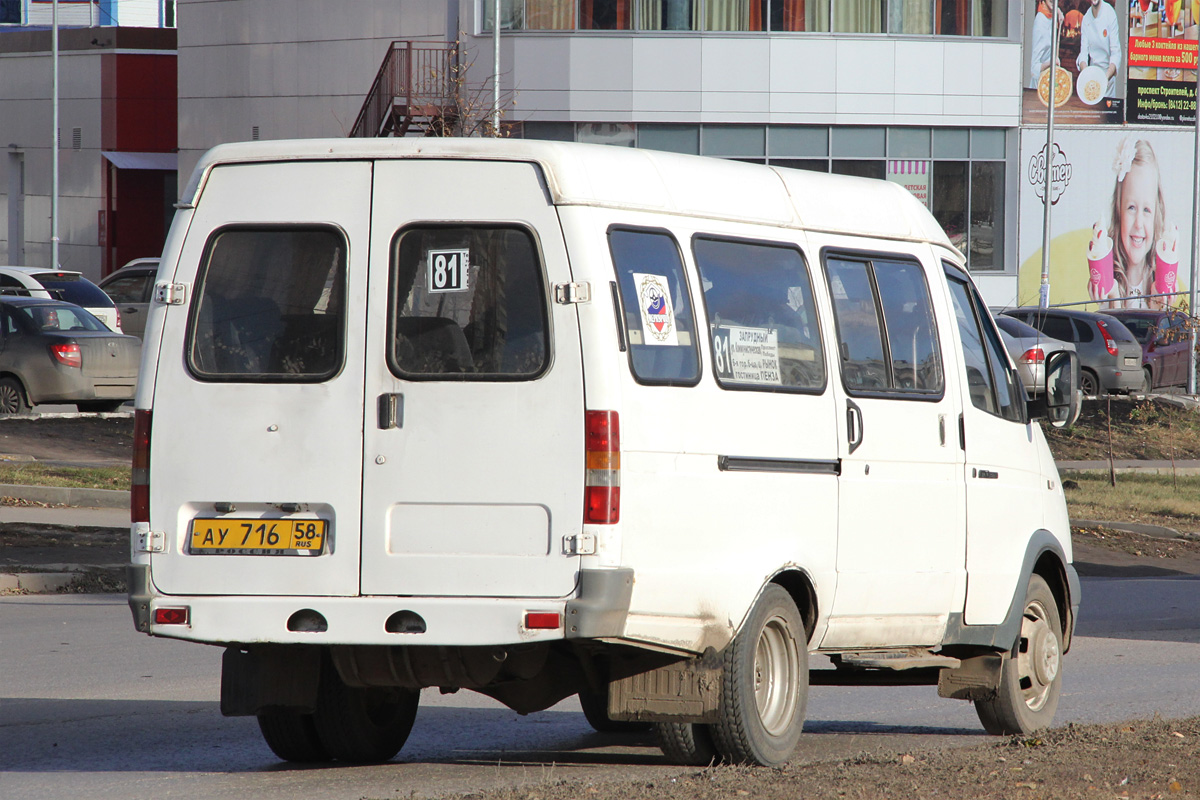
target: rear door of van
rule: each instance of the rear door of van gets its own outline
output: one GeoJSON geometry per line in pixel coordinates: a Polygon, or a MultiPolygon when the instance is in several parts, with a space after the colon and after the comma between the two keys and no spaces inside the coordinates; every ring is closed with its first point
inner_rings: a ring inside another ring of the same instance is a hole
{"type": "Polygon", "coordinates": [[[571,276],[557,211],[550,201],[538,166],[517,162],[404,159],[376,162],[367,317],[363,487],[362,590],[363,594],[504,597],[561,597],[573,591],[579,559],[573,552],[572,537],[582,531],[584,476],[583,378],[576,307],[553,302],[555,284],[570,282],[571,276]]]}
{"type": "Polygon", "coordinates": [[[178,305],[166,305],[152,411],[151,528],[170,535],[165,552],[151,556],[155,586],[167,594],[277,595],[355,595],[359,589],[365,315],[372,166],[369,161],[217,165],[211,171],[198,202],[173,277],[178,305]]]}

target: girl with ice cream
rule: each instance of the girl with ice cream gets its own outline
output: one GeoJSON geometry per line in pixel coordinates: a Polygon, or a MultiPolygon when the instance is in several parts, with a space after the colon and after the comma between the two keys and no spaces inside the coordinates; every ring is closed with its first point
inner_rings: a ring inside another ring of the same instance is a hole
{"type": "Polygon", "coordinates": [[[1088,250],[1089,271],[1088,296],[1094,300],[1109,300],[1108,307],[1139,308],[1160,308],[1169,305],[1172,298],[1153,298],[1148,295],[1177,291],[1173,264],[1177,264],[1177,230],[1167,231],[1160,171],[1153,149],[1147,141],[1127,139],[1121,141],[1114,164],[1116,179],[1113,196],[1110,227],[1106,231],[1097,223],[1088,250]],[[1156,258],[1156,244],[1161,252],[1156,258]]]}

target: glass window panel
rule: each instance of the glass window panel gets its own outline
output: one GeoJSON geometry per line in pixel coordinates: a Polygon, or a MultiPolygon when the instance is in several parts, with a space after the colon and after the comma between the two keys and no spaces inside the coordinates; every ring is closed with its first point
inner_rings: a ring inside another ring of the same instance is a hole
{"type": "Polygon", "coordinates": [[[906,34],[931,34],[933,30],[932,0],[888,0],[888,32],[906,34]]]}
{"type": "Polygon", "coordinates": [[[931,131],[927,128],[889,128],[888,133],[888,156],[894,158],[921,158],[926,159],[931,156],[931,131]]]}
{"type": "Polygon", "coordinates": [[[968,267],[973,270],[999,270],[1005,267],[1004,250],[1004,210],[1005,166],[1004,162],[972,162],[968,267]]]}
{"type": "Polygon", "coordinates": [[[645,30],[697,30],[699,20],[695,19],[696,8],[691,0],[635,0],[635,4],[638,28],[645,30]]]}
{"type": "Polygon", "coordinates": [[[609,30],[629,30],[632,26],[632,13],[631,0],[580,0],[580,29],[609,30]]]}
{"type": "Polygon", "coordinates": [[[919,264],[908,262],[893,262],[876,260],[872,264],[882,308],[892,368],[892,387],[897,390],[936,394],[943,390],[943,376],[934,318],[925,275],[919,264]]]}
{"type": "Polygon", "coordinates": [[[343,359],[346,244],[341,234],[328,229],[296,228],[292,229],[229,229],[216,232],[209,242],[197,282],[197,299],[189,322],[188,355],[191,371],[202,379],[265,382],[287,381],[316,382],[328,379],[340,368],[343,359]]]}
{"type": "Polygon", "coordinates": [[[843,380],[848,389],[882,391],[888,389],[888,372],[884,354],[883,339],[867,262],[828,258],[826,267],[833,303],[838,336],[843,380]]]}
{"type": "Polygon", "coordinates": [[[933,163],[932,213],[955,247],[965,255],[967,248],[968,161],[938,161],[933,163]]]}
{"type": "Polygon", "coordinates": [[[577,141],[596,144],[606,144],[615,146],[632,147],[636,145],[636,130],[633,124],[626,123],[580,123],[576,130],[577,141]]]}
{"type": "MultiPolygon", "coordinates": [[[[500,8],[501,30],[520,30],[524,28],[524,0],[500,0],[500,8]]],[[[489,32],[493,31],[494,0],[482,0],[483,10],[483,29],[489,32]]]]}
{"type": "Polygon", "coordinates": [[[765,155],[765,130],[764,126],[744,125],[705,125],[702,130],[702,153],[706,155],[730,157],[757,157],[765,155]]]}
{"type": "Polygon", "coordinates": [[[533,239],[525,229],[505,227],[433,226],[407,229],[399,235],[393,248],[389,364],[395,374],[410,378],[465,380],[534,378],[548,365],[547,313],[541,268],[533,239]]]}
{"type": "Polygon", "coordinates": [[[967,380],[967,386],[972,405],[988,413],[999,416],[1000,410],[983,335],[971,303],[967,285],[951,277],[949,282],[955,315],[957,322],[967,380]]]}
{"type": "Polygon", "coordinates": [[[885,0],[833,0],[832,23],[832,30],[836,32],[865,33],[883,33],[883,17],[885,0]]]}
{"type": "Polygon", "coordinates": [[[882,180],[886,178],[886,162],[882,160],[833,160],[831,171],[836,174],[870,178],[882,180]]]}
{"type": "Polygon", "coordinates": [[[760,31],[765,29],[765,18],[767,14],[767,0],[704,0],[704,29],[711,31],[760,31]]]}
{"type": "Polygon", "coordinates": [[[768,142],[769,154],[773,160],[777,157],[794,157],[829,156],[829,129],[825,127],[785,126],[770,126],[768,130],[768,142]]]}
{"type": "Polygon", "coordinates": [[[0,23],[5,24],[20,24],[22,21],[22,0],[0,0],[0,23]]]}
{"type": "Polygon", "coordinates": [[[970,129],[943,129],[939,128],[933,130],[933,157],[940,158],[964,159],[969,157],[970,129]]]}
{"type": "Polygon", "coordinates": [[[795,169],[801,169],[819,172],[828,173],[830,168],[828,159],[776,159],[772,158],[769,163],[773,166],[795,169]]]}
{"type": "Polygon", "coordinates": [[[564,30],[574,28],[574,0],[525,0],[525,28],[529,30],[564,30]]]}
{"type": "Polygon", "coordinates": [[[638,146],[647,149],[690,154],[699,154],[699,125],[649,124],[640,124],[638,128],[638,146]]]}
{"type": "Polygon", "coordinates": [[[679,248],[670,234],[617,229],[610,232],[609,240],[625,317],[625,333],[629,351],[631,369],[636,379],[644,384],[693,385],[699,381],[699,360],[694,321],[679,248]]]}
{"type": "Polygon", "coordinates": [[[769,25],[771,31],[815,31],[821,32],[829,30],[828,7],[828,0],[770,0],[769,25]]]}
{"type": "Polygon", "coordinates": [[[575,140],[575,124],[570,122],[532,122],[523,122],[523,138],[528,139],[571,142],[575,140]]]}
{"type": "Polygon", "coordinates": [[[1008,0],[971,0],[972,4],[971,16],[974,36],[999,37],[1008,37],[1008,0]]]}
{"type": "Polygon", "coordinates": [[[825,386],[825,368],[818,321],[807,266],[799,250],[784,246],[697,238],[693,245],[697,267],[701,277],[717,380],[722,386],[772,390],[789,388],[820,391],[825,386]]]}
{"type": "Polygon", "coordinates": [[[941,35],[969,35],[971,31],[969,17],[971,0],[936,0],[937,12],[937,33],[941,35]]]}
{"type": "Polygon", "coordinates": [[[832,131],[832,155],[842,157],[884,158],[886,152],[885,147],[885,129],[881,127],[834,127],[832,131]]]}
{"type": "Polygon", "coordinates": [[[1006,132],[1002,129],[971,129],[971,159],[1004,159],[1006,155],[1005,148],[1006,132]]]}
{"type": "Polygon", "coordinates": [[[147,291],[154,277],[150,275],[130,275],[114,279],[105,285],[103,291],[116,303],[139,303],[148,302],[147,291]]]}

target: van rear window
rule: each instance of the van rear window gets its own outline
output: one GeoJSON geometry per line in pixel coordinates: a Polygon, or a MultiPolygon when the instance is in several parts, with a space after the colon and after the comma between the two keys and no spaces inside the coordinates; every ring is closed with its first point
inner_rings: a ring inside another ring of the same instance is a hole
{"type": "Polygon", "coordinates": [[[196,295],[189,324],[189,367],[199,379],[263,382],[291,381],[318,382],[333,376],[342,365],[344,345],[344,303],[346,268],[346,244],[341,232],[326,228],[233,229],[218,230],[209,241],[197,281],[196,295]]]}
{"type": "Polygon", "coordinates": [[[519,380],[535,378],[545,370],[549,361],[547,299],[537,247],[529,231],[513,226],[471,226],[410,227],[399,233],[393,246],[389,362],[392,372],[404,378],[444,380],[519,380]]]}
{"type": "Polygon", "coordinates": [[[819,327],[808,268],[802,254],[793,247],[742,241],[728,241],[697,237],[692,245],[701,279],[713,352],[713,364],[718,382],[724,387],[764,390],[824,390],[826,372],[819,327]]]}

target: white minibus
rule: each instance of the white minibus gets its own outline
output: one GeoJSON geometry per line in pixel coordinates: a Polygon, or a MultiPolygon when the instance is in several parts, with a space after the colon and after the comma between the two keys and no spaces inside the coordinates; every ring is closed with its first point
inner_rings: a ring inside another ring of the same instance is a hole
{"type": "Polygon", "coordinates": [[[598,730],[654,729],[669,760],[780,765],[797,749],[809,684],[930,684],[943,696],[972,701],[989,732],[1031,732],[1052,722],[1079,600],[1065,500],[1040,424],[1074,418],[1078,369],[1072,353],[1052,359],[1036,401],[1027,397],[959,253],[923,205],[894,183],[616,147],[506,140],[412,138],[244,143],[218,146],[202,158],[183,194],[164,251],[146,324],[137,400],[129,602],[139,631],[224,647],[220,704],[225,715],[254,715],[273,753],[288,761],[380,762],[396,756],[409,736],[422,688],[473,689],[525,714],[576,696],[598,730]]]}

